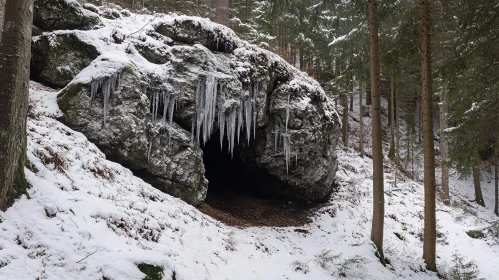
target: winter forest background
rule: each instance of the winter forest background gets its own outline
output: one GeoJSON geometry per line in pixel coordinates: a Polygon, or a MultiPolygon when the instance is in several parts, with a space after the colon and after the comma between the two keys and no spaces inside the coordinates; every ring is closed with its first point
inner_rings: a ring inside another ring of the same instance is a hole
{"type": "Polygon", "coordinates": [[[0,279],[345,279],[499,279],[499,0],[399,0],[395,1],[353,0],[8,0],[0,2],[0,267],[0,279]]]}

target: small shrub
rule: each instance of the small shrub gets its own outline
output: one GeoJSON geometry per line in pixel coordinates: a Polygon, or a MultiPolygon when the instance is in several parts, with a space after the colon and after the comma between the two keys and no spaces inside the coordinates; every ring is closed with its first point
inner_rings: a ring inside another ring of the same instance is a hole
{"type": "Polygon", "coordinates": [[[234,237],[234,232],[230,232],[228,235],[228,238],[224,239],[225,243],[226,241],[225,249],[228,251],[236,251],[236,247],[237,243],[234,237]]]}
{"type": "Polygon", "coordinates": [[[491,226],[488,227],[487,230],[489,236],[494,238],[499,239],[499,221],[496,221],[491,223],[491,226]]]}
{"type": "MultiPolygon", "coordinates": [[[[146,274],[146,277],[142,279],[144,280],[162,280],[164,275],[164,268],[161,266],[154,265],[145,263],[141,263],[137,265],[137,266],[142,273],[146,274]]],[[[176,274],[171,274],[174,275],[176,274]]]]}
{"type": "Polygon", "coordinates": [[[65,172],[67,165],[64,154],[62,152],[58,151],[54,151],[50,148],[48,147],[44,150],[37,150],[36,155],[41,161],[45,166],[52,165],[54,166],[54,169],[62,173],[66,173],[65,172]]]}
{"type": "Polygon", "coordinates": [[[327,268],[328,266],[334,264],[336,260],[338,260],[341,256],[341,254],[333,255],[332,255],[330,250],[322,250],[319,254],[314,257],[316,257],[315,260],[323,269],[327,268]]]}
{"type": "Polygon", "coordinates": [[[346,259],[340,264],[338,268],[338,272],[340,277],[354,277],[361,278],[365,277],[365,273],[364,272],[365,270],[364,265],[366,261],[366,259],[358,255],[355,256],[347,259],[346,259]]]}
{"type": "Polygon", "coordinates": [[[293,266],[295,271],[299,271],[305,274],[307,274],[310,270],[308,265],[309,264],[304,262],[298,261],[296,261],[292,263],[293,266]]]}
{"type": "Polygon", "coordinates": [[[479,272],[478,268],[474,261],[466,262],[465,257],[455,252],[452,257],[452,265],[447,273],[447,279],[452,280],[479,280],[478,276],[479,272]]]}
{"type": "Polygon", "coordinates": [[[468,236],[474,239],[482,239],[486,237],[484,233],[482,231],[478,230],[471,230],[466,232],[468,236]]]}

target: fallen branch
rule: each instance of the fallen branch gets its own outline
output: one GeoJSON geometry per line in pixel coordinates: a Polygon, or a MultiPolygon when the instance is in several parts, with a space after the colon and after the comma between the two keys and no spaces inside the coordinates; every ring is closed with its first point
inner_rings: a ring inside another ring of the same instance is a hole
{"type": "Polygon", "coordinates": [[[88,255],[84,258],[76,262],[77,263],[79,263],[84,260],[91,256],[97,252],[97,249],[96,251],[88,255]]]}
{"type": "Polygon", "coordinates": [[[156,14],[154,18],[149,22],[147,23],[139,29],[138,30],[127,35],[126,38],[128,38],[132,35],[137,33],[144,29],[145,27],[155,21],[155,20],[158,16],[158,14],[156,14]]]}
{"type": "Polygon", "coordinates": [[[73,220],[69,217],[68,217],[77,227],[79,230],[79,226],[73,221],[75,220],[73,220]]]}

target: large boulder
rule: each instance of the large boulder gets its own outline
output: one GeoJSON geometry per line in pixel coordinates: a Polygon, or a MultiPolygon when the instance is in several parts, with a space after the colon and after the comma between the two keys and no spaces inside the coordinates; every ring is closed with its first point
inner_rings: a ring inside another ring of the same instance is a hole
{"type": "Polygon", "coordinates": [[[62,88],[71,82],[73,78],[91,63],[95,59],[100,55],[95,46],[83,42],[72,32],[54,34],[49,32],[33,38],[31,49],[32,56],[30,66],[30,75],[32,79],[43,84],[62,88]]]}
{"type": "MultiPolygon", "coordinates": [[[[292,199],[307,200],[322,199],[330,193],[337,168],[336,145],[339,134],[339,120],[333,104],[316,81],[296,69],[274,54],[240,40],[230,29],[203,19],[192,17],[161,16],[148,26],[138,25],[133,34],[110,24],[99,30],[89,31],[94,38],[107,38],[112,32],[126,34],[122,41],[106,44],[96,40],[95,44],[102,55],[80,73],[60,94],[59,105],[64,114],[63,121],[69,126],[82,132],[111,158],[131,168],[135,173],[159,188],[194,204],[204,199],[207,189],[202,152],[208,139],[224,137],[224,150],[232,151],[233,157],[244,163],[241,173],[255,183],[254,188],[262,192],[292,199]]],[[[129,27],[134,23],[152,21],[151,16],[136,16],[132,21],[127,18],[121,19],[121,25],[129,27]]]]}
{"type": "Polygon", "coordinates": [[[149,108],[151,102],[142,92],[142,78],[133,64],[118,64],[102,56],[81,74],[91,76],[92,67],[111,69],[99,73],[99,76],[92,76],[92,80],[82,80],[71,84],[61,92],[58,101],[60,109],[65,113],[61,120],[76,130],[81,131],[111,159],[121,163],[130,168],[145,180],[162,190],[193,204],[205,199],[208,183],[204,176],[204,168],[201,149],[190,144],[190,133],[182,129],[178,125],[152,121],[149,108]],[[92,86],[97,86],[101,83],[100,91],[92,97],[92,86]],[[114,88],[106,98],[105,87],[114,88]]]}
{"type": "Polygon", "coordinates": [[[82,7],[76,0],[35,0],[34,5],[33,24],[40,29],[48,31],[59,30],[70,30],[79,29],[83,30],[90,29],[101,23],[101,21],[98,15],[92,12],[82,8],[82,7]]]}

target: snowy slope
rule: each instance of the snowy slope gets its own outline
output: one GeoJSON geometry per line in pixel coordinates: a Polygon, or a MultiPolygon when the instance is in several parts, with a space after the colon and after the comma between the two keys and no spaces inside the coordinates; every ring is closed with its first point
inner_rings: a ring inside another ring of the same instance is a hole
{"type": "MultiPolygon", "coordinates": [[[[48,91],[38,84],[32,83],[28,132],[28,157],[38,171],[34,173],[26,169],[28,181],[33,185],[29,192],[30,198],[23,197],[1,216],[0,231],[0,279],[103,279],[141,279],[145,276],[136,267],[137,263],[149,263],[165,267],[165,279],[170,279],[174,270],[179,279],[336,279],[343,275],[351,279],[437,279],[435,274],[422,272],[422,244],[417,234],[422,232],[423,190],[421,183],[405,179],[392,187],[392,175],[387,167],[386,184],[385,253],[392,264],[385,268],[377,260],[369,240],[371,208],[371,159],[360,159],[354,150],[339,151],[338,192],[316,215],[312,224],[299,228],[255,228],[241,229],[228,227],[206,216],[193,207],[155,189],[118,164],[107,161],[102,153],[81,134],[71,130],[54,118],[59,115],[56,100],[57,93],[48,91]],[[394,233],[398,233],[404,240],[399,239],[394,233]]],[[[484,279],[495,279],[499,274],[499,245],[492,239],[477,240],[469,238],[464,231],[486,226],[493,218],[491,209],[476,209],[472,211],[447,207],[439,203],[437,208],[438,228],[443,235],[438,244],[438,262],[442,272],[450,263],[452,254],[457,251],[476,262],[484,279]]],[[[456,195],[465,200],[472,198],[471,182],[453,179],[452,185],[456,195]]],[[[491,205],[491,184],[485,181],[484,189],[487,205],[491,205]]]]}

